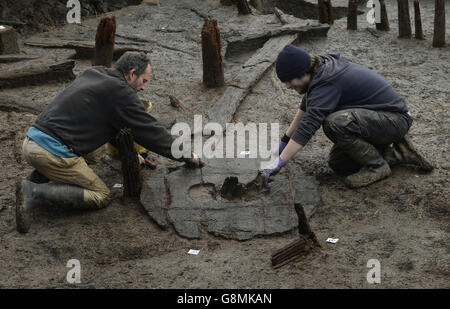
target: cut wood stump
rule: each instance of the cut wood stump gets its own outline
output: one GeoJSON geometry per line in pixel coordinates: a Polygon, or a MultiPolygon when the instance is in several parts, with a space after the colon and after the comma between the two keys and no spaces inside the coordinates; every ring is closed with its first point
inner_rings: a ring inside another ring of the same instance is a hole
{"type": "Polygon", "coordinates": [[[238,13],[241,15],[246,15],[251,14],[251,9],[247,0],[236,0],[237,7],[238,9],[238,13]]]}
{"type": "Polygon", "coordinates": [[[408,0],[397,0],[398,6],[398,11],[399,33],[399,38],[410,38],[412,37],[411,26],[409,10],[409,5],[408,0]]]}
{"type": "Polygon", "coordinates": [[[376,23],[376,29],[382,31],[388,31],[390,30],[387,12],[386,5],[384,0],[379,0],[380,2],[381,20],[381,22],[380,23],[376,23]]]}
{"type": "Polygon", "coordinates": [[[0,89],[34,85],[39,85],[51,82],[64,82],[73,80],[75,77],[73,70],[75,64],[75,60],[65,60],[59,62],[47,64],[26,64],[8,71],[0,72],[0,89]]]}
{"type": "Polygon", "coordinates": [[[357,15],[358,9],[357,11],[358,5],[358,0],[349,0],[348,4],[347,21],[347,30],[357,30],[357,15]]]}
{"type": "Polygon", "coordinates": [[[138,155],[135,149],[134,144],[134,139],[130,129],[125,128],[120,130],[119,134],[116,137],[116,141],[122,168],[123,180],[123,188],[124,186],[123,197],[126,198],[139,198],[142,188],[142,177],[138,159],[138,155]]]}
{"type": "Polygon", "coordinates": [[[3,54],[14,54],[19,53],[19,50],[17,33],[14,28],[13,28],[9,26],[1,26],[0,24],[0,55],[3,54]]]}
{"type": "Polygon", "coordinates": [[[296,204],[295,209],[297,213],[299,222],[298,226],[299,234],[299,239],[276,251],[271,257],[272,265],[275,269],[283,266],[287,264],[301,260],[304,256],[311,252],[315,248],[321,246],[317,239],[315,235],[312,231],[310,227],[303,208],[301,204],[296,204]]]}
{"type": "Polygon", "coordinates": [[[330,24],[330,25],[334,23],[334,11],[331,2],[331,0],[318,0],[319,20],[319,22],[323,24],[326,23],[330,24]]]}
{"type": "Polygon", "coordinates": [[[433,47],[441,47],[445,46],[446,21],[445,14],[445,0],[435,0],[435,9],[434,28],[433,43],[433,47]]]}
{"type": "Polygon", "coordinates": [[[415,28],[415,38],[420,39],[424,39],[424,35],[423,34],[420,9],[420,4],[419,0],[414,0],[415,28]]]}
{"type": "Polygon", "coordinates": [[[98,26],[96,34],[95,48],[94,65],[101,65],[107,67],[111,67],[113,59],[116,27],[116,23],[115,16],[106,16],[101,19],[98,26]]]}
{"type": "Polygon", "coordinates": [[[201,34],[202,42],[203,75],[203,83],[206,87],[211,88],[221,87],[224,83],[224,78],[223,61],[221,53],[221,43],[220,32],[217,24],[217,20],[213,19],[206,19],[203,26],[201,34]]]}

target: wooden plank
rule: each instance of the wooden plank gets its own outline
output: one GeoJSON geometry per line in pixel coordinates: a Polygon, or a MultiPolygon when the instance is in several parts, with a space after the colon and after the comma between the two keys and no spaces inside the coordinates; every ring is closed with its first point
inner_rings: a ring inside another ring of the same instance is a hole
{"type": "Polygon", "coordinates": [[[23,55],[19,54],[13,54],[9,55],[0,55],[0,63],[9,63],[23,61],[33,60],[39,58],[40,56],[23,55]]]}
{"type": "Polygon", "coordinates": [[[0,72],[0,89],[9,88],[14,88],[24,86],[44,84],[50,82],[55,82],[70,81],[76,78],[72,70],[75,64],[75,60],[65,60],[60,62],[44,64],[28,64],[6,71],[0,72]]]}

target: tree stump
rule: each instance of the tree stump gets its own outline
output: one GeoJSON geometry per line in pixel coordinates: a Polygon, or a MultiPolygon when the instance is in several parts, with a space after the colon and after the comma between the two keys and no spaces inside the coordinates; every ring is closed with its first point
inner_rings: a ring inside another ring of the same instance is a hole
{"type": "Polygon", "coordinates": [[[224,78],[223,61],[221,53],[221,42],[219,29],[217,24],[217,20],[213,19],[211,20],[207,19],[204,23],[201,34],[202,40],[202,48],[203,70],[203,83],[206,87],[211,88],[219,87],[224,85],[224,78]]]}
{"type": "Polygon", "coordinates": [[[398,11],[399,33],[399,38],[411,38],[412,36],[410,19],[409,8],[408,0],[397,0],[398,4],[398,11]]]}
{"type": "Polygon", "coordinates": [[[115,16],[106,16],[101,19],[98,26],[96,35],[95,48],[94,65],[101,65],[107,67],[111,67],[113,59],[116,27],[116,23],[115,16]]]}
{"type": "Polygon", "coordinates": [[[119,133],[116,137],[116,141],[122,168],[123,180],[123,185],[124,189],[123,196],[125,198],[129,197],[132,198],[139,198],[142,187],[142,177],[138,159],[138,155],[135,149],[134,144],[134,139],[130,129],[126,128],[125,129],[121,129],[119,133]]]}
{"type": "Polygon", "coordinates": [[[414,0],[415,28],[415,38],[420,39],[424,39],[424,35],[423,34],[420,9],[420,4],[419,0],[414,0]]]}
{"type": "Polygon", "coordinates": [[[382,31],[388,31],[390,30],[387,12],[386,5],[384,0],[379,0],[380,2],[381,20],[381,22],[380,23],[376,23],[376,29],[382,31]]]}
{"type": "Polygon", "coordinates": [[[445,44],[445,33],[446,33],[445,29],[446,25],[445,12],[445,0],[435,0],[435,9],[434,28],[433,43],[433,47],[443,47],[445,44]]]}
{"type": "Polygon", "coordinates": [[[347,30],[357,30],[357,16],[358,0],[349,0],[348,3],[347,22],[347,30]]]}
{"type": "Polygon", "coordinates": [[[333,24],[334,22],[334,13],[333,8],[331,2],[331,0],[318,0],[319,18],[319,22],[323,24],[324,23],[333,24]]]}
{"type": "Polygon", "coordinates": [[[284,247],[276,251],[271,257],[272,265],[275,269],[283,266],[291,262],[298,261],[306,255],[313,249],[316,247],[321,247],[315,235],[312,231],[310,227],[303,208],[301,204],[295,204],[295,209],[297,213],[298,218],[298,222],[299,239],[284,247]]]}
{"type": "Polygon", "coordinates": [[[12,27],[8,26],[0,26],[0,54],[15,54],[19,53],[19,51],[18,40],[16,31],[12,27]]]}
{"type": "Polygon", "coordinates": [[[236,0],[236,2],[238,10],[239,15],[246,15],[251,14],[251,9],[247,0],[236,0]]]}

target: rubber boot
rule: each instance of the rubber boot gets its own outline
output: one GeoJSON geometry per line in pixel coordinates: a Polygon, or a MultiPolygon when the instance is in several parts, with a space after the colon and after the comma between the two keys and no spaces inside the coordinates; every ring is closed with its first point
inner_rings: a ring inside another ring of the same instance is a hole
{"type": "Polygon", "coordinates": [[[30,226],[30,212],[36,207],[43,205],[52,205],[59,208],[86,209],[96,209],[96,205],[91,205],[84,202],[84,189],[80,187],[72,185],[55,183],[47,183],[39,184],[26,180],[16,183],[16,224],[17,230],[21,233],[28,233],[30,226]]]}
{"type": "Polygon", "coordinates": [[[391,146],[387,148],[383,155],[386,161],[392,166],[403,164],[407,164],[411,165],[418,166],[421,170],[429,172],[433,170],[433,166],[422,156],[418,152],[413,145],[409,138],[406,135],[402,140],[398,142],[394,142],[391,146]]]}
{"type": "Polygon", "coordinates": [[[45,176],[39,172],[35,169],[36,170],[33,170],[27,178],[27,180],[31,181],[31,182],[40,184],[43,183],[48,183],[50,180],[45,176]]]}
{"type": "Polygon", "coordinates": [[[351,158],[362,165],[362,168],[358,172],[348,176],[345,180],[345,184],[351,188],[357,188],[370,185],[375,182],[383,179],[387,177],[392,173],[388,163],[383,158],[375,147],[369,143],[361,139],[356,139],[345,151],[351,158]]]}

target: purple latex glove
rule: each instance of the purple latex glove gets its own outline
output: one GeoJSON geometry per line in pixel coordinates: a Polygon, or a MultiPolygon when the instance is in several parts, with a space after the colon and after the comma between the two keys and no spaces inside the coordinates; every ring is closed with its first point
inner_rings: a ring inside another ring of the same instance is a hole
{"type": "Polygon", "coordinates": [[[277,174],[278,174],[282,167],[284,167],[286,164],[279,156],[276,161],[271,167],[264,171],[262,181],[262,188],[266,189],[270,186],[268,184],[270,176],[274,176],[277,174]]]}
{"type": "Polygon", "coordinates": [[[280,141],[279,146],[279,155],[281,155],[281,154],[286,146],[287,146],[287,143],[282,141],[280,141]]]}

